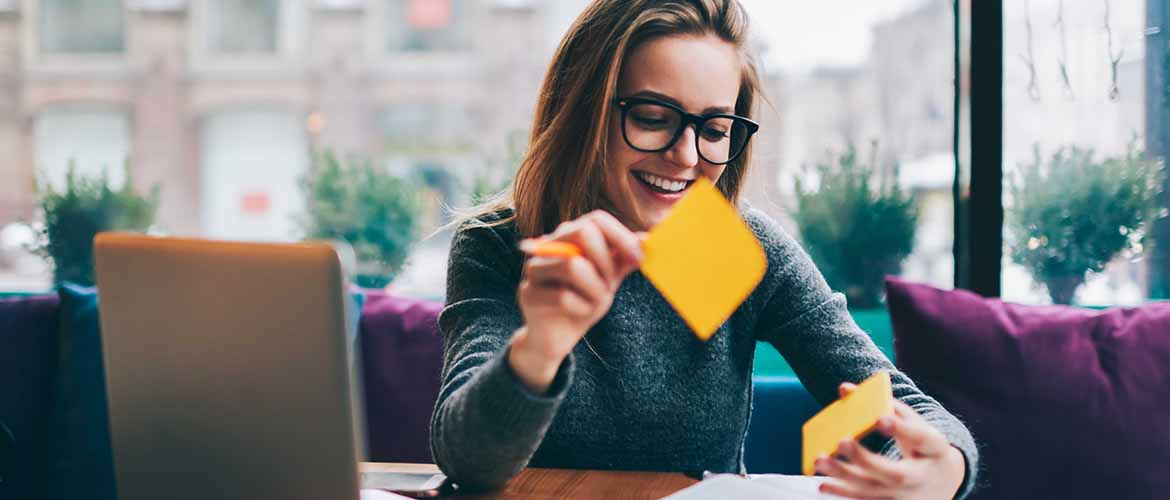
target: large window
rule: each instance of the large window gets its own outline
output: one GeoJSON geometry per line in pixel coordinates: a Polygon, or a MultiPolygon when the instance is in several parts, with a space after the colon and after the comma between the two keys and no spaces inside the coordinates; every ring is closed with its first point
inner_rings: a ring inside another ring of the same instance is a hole
{"type": "Polygon", "coordinates": [[[834,287],[850,296],[852,306],[879,307],[883,274],[890,273],[946,287],[954,285],[953,240],[954,124],[953,2],[947,0],[791,3],[762,0],[745,0],[763,51],[767,85],[776,111],[764,105],[755,168],[777,187],[753,202],[774,209],[774,215],[787,220],[834,287]],[[844,200],[830,200],[830,190],[858,185],[863,179],[868,189],[854,189],[844,200]]]}
{"type": "Polygon", "coordinates": [[[37,40],[41,53],[49,54],[121,53],[126,49],[126,19],[122,0],[40,0],[37,4],[37,40]]]}
{"type": "MultiPolygon", "coordinates": [[[[832,288],[845,294],[854,317],[882,350],[892,357],[892,332],[883,309],[884,275],[893,274],[943,287],[954,286],[954,187],[956,166],[955,145],[955,2],[944,0],[777,2],[770,0],[742,0],[752,20],[764,64],[766,86],[773,106],[763,105],[754,153],[756,182],[749,183],[748,200],[780,219],[810,254],[832,288]]],[[[786,362],[768,345],[757,349],[756,374],[791,374],[786,362]]]]}
{"type": "Polygon", "coordinates": [[[1147,128],[1147,114],[1167,111],[1148,108],[1146,72],[1150,65],[1145,39],[1157,31],[1147,27],[1147,2],[1143,0],[1036,0],[1004,3],[1003,160],[1005,222],[1002,294],[1008,300],[1044,303],[1053,302],[1092,305],[1138,304],[1148,298],[1154,269],[1151,250],[1164,242],[1151,233],[1153,222],[1165,212],[1157,191],[1165,186],[1155,152],[1148,149],[1152,129],[1147,128]]]}
{"type": "MultiPolygon", "coordinates": [[[[777,218],[803,243],[833,284],[858,309],[881,308],[881,276],[888,273],[945,287],[965,284],[964,272],[1002,278],[983,292],[1026,302],[1066,301],[1089,305],[1132,304],[1167,294],[1170,218],[1166,218],[1165,174],[1155,168],[1167,149],[1167,39],[1166,2],[1139,0],[1035,0],[997,3],[945,0],[783,2],[742,0],[752,19],[768,102],[761,107],[748,201],[777,218]],[[976,24],[989,5],[1002,5],[1003,15],[969,30],[992,29],[1002,74],[957,56],[967,41],[964,22],[976,24]],[[956,214],[954,198],[976,202],[988,194],[964,183],[990,170],[995,178],[993,206],[956,214]],[[988,84],[1002,91],[1002,122],[976,120],[985,109],[965,102],[986,94],[988,84]],[[980,222],[993,221],[994,246],[980,248],[980,222]],[[835,186],[853,189],[845,201],[825,196],[835,186]],[[993,265],[973,268],[968,260],[993,253],[993,265]],[[991,147],[974,139],[989,128],[998,141],[991,147]],[[1003,155],[989,165],[975,159],[991,150],[1003,155]],[[1003,209],[1004,223],[983,216],[1003,209]]],[[[423,215],[404,268],[395,270],[395,284],[440,299],[444,236],[422,239],[448,219],[450,207],[463,207],[506,184],[521,156],[542,76],[560,36],[588,1],[437,0],[293,1],[194,0],[164,3],[178,12],[138,15],[146,3],[111,0],[21,0],[20,43],[0,38],[0,51],[66,57],[50,74],[29,65],[13,67],[12,106],[0,106],[0,143],[15,145],[13,165],[0,171],[5,225],[37,218],[33,171],[59,184],[71,159],[83,174],[105,169],[119,183],[127,157],[137,182],[162,188],[158,226],[177,234],[264,240],[296,240],[307,205],[301,179],[318,165],[312,154],[331,151],[347,165],[372,165],[377,171],[405,179],[423,196],[423,215]],[[127,68],[142,68],[141,80],[80,69],[111,54],[127,68]],[[85,105],[61,107],[52,103],[126,102],[121,112],[85,105]],[[150,126],[161,113],[173,119],[174,127],[150,126]]]]}

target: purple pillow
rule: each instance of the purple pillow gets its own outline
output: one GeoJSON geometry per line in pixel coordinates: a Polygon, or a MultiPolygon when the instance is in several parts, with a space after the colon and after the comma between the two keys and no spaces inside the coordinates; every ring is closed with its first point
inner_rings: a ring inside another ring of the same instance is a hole
{"type": "Polygon", "coordinates": [[[429,422],[439,389],[442,360],[442,342],[437,330],[437,317],[442,307],[442,303],[402,298],[380,293],[372,293],[366,296],[360,323],[368,440],[370,461],[432,463],[429,442],[429,422]]]}
{"type": "Polygon", "coordinates": [[[53,387],[57,364],[58,299],[55,294],[25,298],[0,300],[0,419],[11,431],[15,439],[10,470],[1,471],[0,498],[44,498],[47,481],[48,418],[52,407],[53,387]]]}
{"type": "Polygon", "coordinates": [[[947,291],[890,278],[887,282],[887,300],[894,331],[897,364],[927,392],[967,423],[981,448],[980,486],[973,499],[1020,499],[1043,498],[1082,499],[1112,498],[1143,499],[1165,498],[1170,492],[1170,302],[1100,311],[1060,306],[1023,306],[981,297],[963,290],[947,291]]]}

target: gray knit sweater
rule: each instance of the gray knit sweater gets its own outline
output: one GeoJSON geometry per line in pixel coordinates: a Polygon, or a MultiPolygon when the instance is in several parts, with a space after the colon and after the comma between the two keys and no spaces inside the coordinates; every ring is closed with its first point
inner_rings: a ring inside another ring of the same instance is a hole
{"type": "MultiPolygon", "coordinates": [[[[743,472],[743,446],[751,409],[753,359],[757,341],[768,341],[784,356],[809,392],[822,404],[835,400],[840,382],[859,382],[878,370],[891,370],[894,395],[929,419],[966,457],[967,473],[959,497],[965,497],[974,484],[978,453],[972,437],[963,424],[895,368],[851,318],[843,296],[832,292],[803,249],[773,221],[759,211],[745,210],[744,216],[767,252],[768,272],[756,289],[707,343],[700,342],[641,272],[634,272],[622,282],[611,308],[561,366],[547,394],[532,394],[518,381],[505,358],[510,338],[523,322],[516,298],[523,262],[513,224],[489,228],[462,226],[452,244],[448,269],[447,304],[438,321],[445,344],[441,389],[432,418],[431,441],[434,458],[444,472],[465,488],[498,487],[527,466],[630,470],[743,472]]],[[[865,443],[889,456],[898,456],[895,443],[885,438],[865,443]]],[[[507,213],[498,213],[480,219],[491,223],[507,213]]]]}

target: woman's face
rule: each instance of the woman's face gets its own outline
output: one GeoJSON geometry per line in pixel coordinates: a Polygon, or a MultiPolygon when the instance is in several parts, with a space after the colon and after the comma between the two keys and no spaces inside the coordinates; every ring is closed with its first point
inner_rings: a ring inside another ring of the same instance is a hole
{"type": "MultiPolygon", "coordinates": [[[[712,35],[704,36],[670,36],[644,42],[627,57],[619,79],[618,98],[645,97],[674,104],[691,114],[734,113],[740,86],[739,56],[734,46],[712,35]]],[[[623,137],[621,111],[615,107],[610,119],[607,142],[605,195],[619,220],[634,231],[647,231],[662,220],[671,208],[700,175],[715,183],[726,166],[713,164],[701,158],[697,149],[695,133],[712,133],[696,131],[694,126],[687,126],[676,142],[664,151],[649,153],[632,148],[623,137]]],[[[654,127],[659,117],[643,113],[642,129],[648,130],[654,127]]],[[[634,125],[635,113],[632,109],[628,118],[627,131],[634,125]]]]}

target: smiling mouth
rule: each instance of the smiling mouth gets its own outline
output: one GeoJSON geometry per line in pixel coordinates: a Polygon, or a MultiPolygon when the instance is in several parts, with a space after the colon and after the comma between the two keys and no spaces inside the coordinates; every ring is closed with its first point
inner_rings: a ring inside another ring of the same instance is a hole
{"type": "Polygon", "coordinates": [[[641,171],[633,171],[634,177],[653,191],[664,194],[677,194],[683,192],[693,184],[695,180],[672,180],[641,171]]]}

